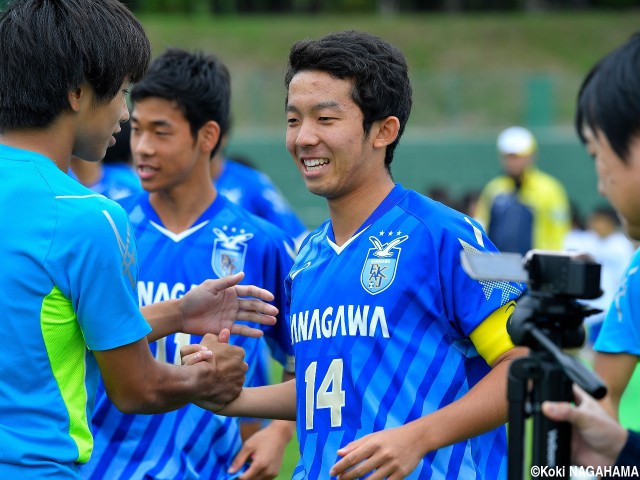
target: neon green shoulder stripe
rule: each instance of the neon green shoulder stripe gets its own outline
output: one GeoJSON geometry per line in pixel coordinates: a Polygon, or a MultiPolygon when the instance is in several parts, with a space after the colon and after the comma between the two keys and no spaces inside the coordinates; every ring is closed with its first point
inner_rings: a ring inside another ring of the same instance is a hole
{"type": "Polygon", "coordinates": [[[68,412],[69,420],[69,434],[77,445],[78,451],[78,462],[83,463],[88,462],[93,446],[93,440],[87,417],[87,395],[85,383],[86,366],[85,361],[86,348],[84,338],[71,303],[55,285],[51,292],[44,299],[41,312],[41,329],[51,365],[52,370],[68,412]]]}

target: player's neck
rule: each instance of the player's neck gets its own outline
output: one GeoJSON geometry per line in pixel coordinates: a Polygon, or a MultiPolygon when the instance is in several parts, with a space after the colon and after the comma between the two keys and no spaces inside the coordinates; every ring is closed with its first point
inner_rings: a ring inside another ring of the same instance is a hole
{"type": "Polygon", "coordinates": [[[376,209],[393,189],[395,185],[391,177],[387,174],[382,178],[370,185],[363,186],[342,197],[328,201],[329,211],[335,239],[337,245],[340,246],[350,239],[366,220],[376,209]]]}
{"type": "Polygon", "coordinates": [[[89,187],[95,184],[101,180],[103,173],[102,162],[93,162],[85,161],[76,157],[71,157],[71,168],[78,179],[83,185],[89,187]]]}
{"type": "Polygon", "coordinates": [[[71,133],[60,123],[55,123],[51,126],[40,129],[33,128],[7,131],[0,135],[0,143],[9,146],[38,153],[52,160],[63,172],[67,173],[69,169],[70,161],[73,145],[73,139],[71,133]]]}
{"type": "Polygon", "coordinates": [[[162,221],[164,227],[174,233],[179,234],[192,227],[197,220],[209,207],[217,197],[217,191],[210,180],[201,188],[179,188],[186,186],[184,185],[173,188],[150,193],[149,200],[154,209],[162,221]]]}

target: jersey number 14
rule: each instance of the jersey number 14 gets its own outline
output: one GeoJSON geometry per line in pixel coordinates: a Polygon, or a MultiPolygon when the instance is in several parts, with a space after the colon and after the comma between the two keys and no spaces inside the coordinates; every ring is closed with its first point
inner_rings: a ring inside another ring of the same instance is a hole
{"type": "Polygon", "coordinates": [[[317,370],[317,362],[315,361],[308,366],[305,372],[306,422],[306,429],[310,430],[314,428],[314,417],[316,409],[330,409],[331,427],[340,427],[342,424],[342,409],[345,405],[345,392],[342,387],[343,381],[343,359],[334,359],[329,366],[325,375],[316,392],[317,370]]]}

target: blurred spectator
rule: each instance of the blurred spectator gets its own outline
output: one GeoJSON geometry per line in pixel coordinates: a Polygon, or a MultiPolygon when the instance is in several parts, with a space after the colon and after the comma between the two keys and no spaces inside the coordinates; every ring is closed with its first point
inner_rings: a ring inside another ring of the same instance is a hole
{"type": "Polygon", "coordinates": [[[582,231],[580,235],[574,234],[566,236],[565,249],[591,254],[597,262],[601,264],[601,288],[603,292],[602,296],[596,299],[583,302],[603,311],[588,318],[586,323],[589,328],[589,342],[594,343],[604,318],[605,314],[611,303],[633,254],[634,250],[633,244],[621,230],[621,226],[616,212],[608,205],[600,205],[592,210],[587,222],[587,229],[582,231]]]}
{"type": "Polygon", "coordinates": [[[452,208],[459,210],[459,205],[452,197],[449,190],[446,186],[436,184],[430,186],[425,193],[428,197],[445,205],[452,208]]]}
{"type": "Polygon", "coordinates": [[[465,214],[475,219],[477,208],[477,204],[480,196],[480,192],[476,190],[469,190],[464,193],[460,202],[460,211],[465,214]]]}
{"type": "Polygon", "coordinates": [[[524,254],[532,248],[554,250],[562,250],[564,238],[570,227],[568,200],[563,186],[554,178],[535,167],[535,156],[537,149],[537,143],[531,132],[524,127],[509,127],[499,134],[497,145],[504,173],[490,181],[482,191],[477,206],[476,217],[484,226],[490,238],[501,251],[524,254]]]}
{"type": "Polygon", "coordinates": [[[82,184],[94,191],[114,200],[126,197],[133,193],[142,191],[139,178],[131,167],[130,134],[130,123],[121,123],[121,131],[115,135],[116,144],[107,149],[104,159],[98,162],[89,162],[76,157],[72,157],[69,175],[76,179],[82,184]]]}

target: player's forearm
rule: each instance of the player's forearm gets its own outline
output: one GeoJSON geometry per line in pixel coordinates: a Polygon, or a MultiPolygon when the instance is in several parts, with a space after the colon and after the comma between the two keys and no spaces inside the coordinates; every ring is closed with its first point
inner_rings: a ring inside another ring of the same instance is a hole
{"type": "MultiPolygon", "coordinates": [[[[296,420],[296,396],[295,387],[296,383],[295,379],[283,383],[260,387],[248,388],[244,388],[239,396],[216,413],[227,416],[236,416],[285,420],[296,420]]],[[[206,404],[201,406],[206,408],[206,404]]]]}
{"type": "Polygon", "coordinates": [[[152,330],[147,336],[148,343],[150,343],[171,334],[179,331],[182,318],[182,314],[179,309],[179,300],[169,300],[141,307],[141,313],[152,328],[152,330]]]}
{"type": "Polygon", "coordinates": [[[147,414],[164,412],[177,409],[198,398],[199,388],[196,372],[188,367],[179,367],[150,360],[137,363],[134,369],[129,367],[130,373],[122,375],[117,370],[107,373],[103,372],[103,377],[108,396],[122,413],[142,413],[147,414]]]}
{"type": "Polygon", "coordinates": [[[608,391],[606,397],[601,401],[601,405],[606,409],[611,416],[618,419],[620,400],[632,376],[638,361],[638,357],[628,354],[622,353],[616,354],[597,352],[594,364],[594,370],[600,376],[607,386],[608,391]]]}
{"type": "Polygon", "coordinates": [[[449,405],[415,421],[421,428],[424,434],[421,438],[423,442],[423,448],[425,453],[480,435],[505,423],[508,416],[507,385],[507,376],[510,363],[515,357],[523,355],[526,350],[520,349],[515,349],[506,354],[483,379],[478,382],[466,395],[449,405]]]}

